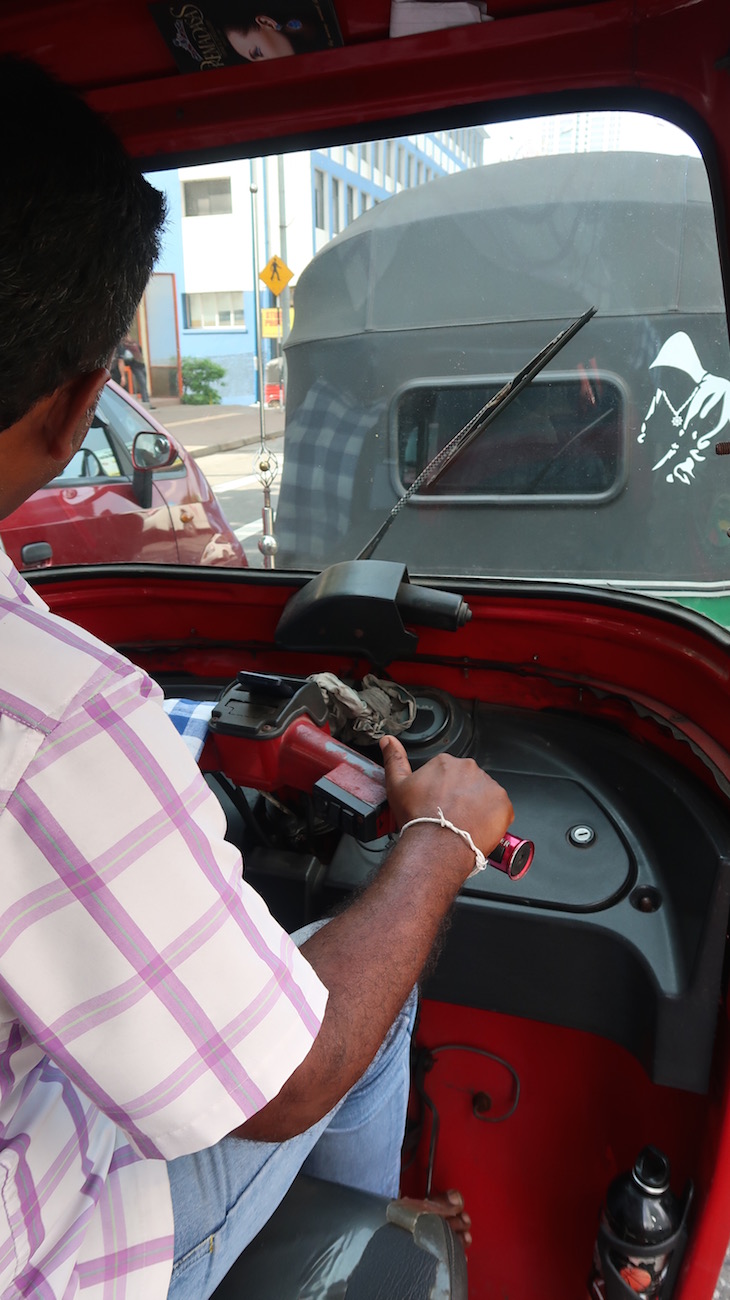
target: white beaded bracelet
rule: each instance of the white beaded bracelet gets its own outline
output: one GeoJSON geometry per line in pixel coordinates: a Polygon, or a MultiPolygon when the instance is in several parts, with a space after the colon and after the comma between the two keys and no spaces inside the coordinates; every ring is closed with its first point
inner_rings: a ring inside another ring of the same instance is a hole
{"type": "Polygon", "coordinates": [[[423,823],[433,823],[450,830],[463,839],[469,846],[475,856],[475,867],[472,875],[484,869],[487,865],[488,859],[475,844],[469,832],[458,827],[446,818],[441,808],[437,807],[438,817],[421,817],[415,818],[403,825],[399,834],[399,839],[406,830],[415,825],[423,823]]]}

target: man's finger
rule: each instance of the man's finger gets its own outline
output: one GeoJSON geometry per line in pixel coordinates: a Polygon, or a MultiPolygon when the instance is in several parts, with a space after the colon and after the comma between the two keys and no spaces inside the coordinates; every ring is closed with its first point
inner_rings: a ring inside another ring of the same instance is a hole
{"type": "Polygon", "coordinates": [[[384,736],[380,741],[380,747],[383,758],[387,784],[399,783],[411,774],[412,770],[404,746],[395,736],[384,736]]]}

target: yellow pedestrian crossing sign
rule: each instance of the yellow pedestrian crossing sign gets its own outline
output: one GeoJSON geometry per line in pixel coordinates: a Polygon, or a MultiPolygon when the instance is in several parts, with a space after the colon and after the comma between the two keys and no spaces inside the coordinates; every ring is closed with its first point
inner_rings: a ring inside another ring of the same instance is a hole
{"type": "Polygon", "coordinates": [[[286,288],[294,273],[278,256],[272,256],[263,270],[259,273],[259,277],[275,296],[286,288]]]}

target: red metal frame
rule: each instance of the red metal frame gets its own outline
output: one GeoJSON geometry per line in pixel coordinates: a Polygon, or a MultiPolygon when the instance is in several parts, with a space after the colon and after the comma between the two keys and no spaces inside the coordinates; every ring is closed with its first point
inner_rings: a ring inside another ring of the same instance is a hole
{"type": "MultiPolygon", "coordinates": [[[[707,1142],[709,1104],[705,1098],[652,1085],[638,1063],[622,1049],[595,1035],[443,1003],[423,1003],[417,1044],[432,1050],[445,1043],[485,1049],[509,1062],[520,1079],[520,1099],[514,1114],[502,1123],[490,1122],[507,1112],[514,1097],[513,1080],[503,1066],[467,1050],[434,1055],[436,1062],[424,1083],[440,1120],[433,1184],[439,1188],[458,1186],[473,1217],[473,1245],[469,1253],[470,1300],[535,1300],[536,1296],[584,1298],[601,1202],[610,1179],[631,1164],[641,1146],[650,1139],[671,1157],[674,1184],[681,1189],[691,1176],[697,1183],[697,1149],[707,1142]],[[484,1120],[473,1114],[473,1097],[484,1091],[493,1103],[484,1120]]],[[[417,1161],[407,1175],[407,1187],[415,1196],[423,1193],[430,1118],[427,1111],[417,1161]]],[[[713,1292],[689,1282],[689,1272],[676,1300],[705,1300],[713,1292]]],[[[724,1241],[712,1242],[716,1277],[725,1249],[724,1241]]],[[[704,1200],[708,1187],[698,1186],[698,1195],[704,1200]]]]}
{"type": "MultiPolygon", "coordinates": [[[[64,3],[6,0],[0,15],[0,47],[36,59],[80,88],[146,165],[267,151],[283,141],[303,148],[315,140],[369,138],[379,122],[399,131],[447,108],[453,121],[507,119],[527,111],[617,105],[661,109],[695,135],[706,155],[717,204],[721,255],[727,279],[730,236],[730,9],[725,0],[610,0],[558,6],[550,0],[489,0],[494,23],[388,41],[389,0],[335,0],[346,47],[306,57],[200,75],[179,75],[143,1],[87,0],[64,3]]],[[[425,1003],[419,1035],[422,1043],[463,1042],[502,1054],[518,1069],[524,1089],[517,1113],[502,1126],[488,1126],[472,1116],[469,1096],[482,1079],[480,1058],[456,1054],[440,1062],[430,1077],[442,1122],[435,1181],[462,1185],[476,1226],[469,1283],[472,1300],[509,1294],[512,1300],[582,1296],[600,1197],[611,1174],[628,1163],[647,1136],[668,1148],[679,1180],[693,1173],[698,1193],[693,1239],[674,1300],[710,1300],[730,1233],[730,1105],[726,1014],[721,1012],[713,1090],[706,1099],[656,1088],[623,1050],[590,1035],[463,1008],[425,1003]]],[[[642,742],[665,750],[719,794],[730,789],[730,710],[728,698],[728,637],[640,602],[537,593],[528,599],[484,590],[467,595],[475,617],[458,635],[423,631],[416,660],[390,666],[396,680],[440,686],[458,696],[538,709],[557,708],[615,722],[642,742]]],[[[79,621],[153,671],[182,671],[226,680],[242,667],[305,673],[321,665],[318,655],[292,657],[274,646],[275,625],[293,585],[272,574],[210,574],[206,580],[149,573],[41,578],[39,588],[54,610],[79,621]]],[[[327,656],[327,667],[344,674],[365,668],[344,656],[327,656]]],[[[423,1144],[410,1177],[418,1191],[423,1169],[423,1144]]],[[[500,1077],[490,1076],[490,1086],[498,1097],[500,1077]]]]}
{"type": "MultiPolygon", "coordinates": [[[[682,762],[696,768],[695,746],[730,781],[730,711],[717,706],[727,690],[728,634],[666,604],[658,615],[656,603],[628,597],[622,604],[581,594],[571,598],[468,592],[473,619],[456,635],[427,628],[420,631],[417,659],[391,666],[390,672],[415,684],[432,682],[436,671],[439,685],[456,696],[534,707],[558,707],[620,718],[623,726],[656,732],[662,724],[668,738],[681,736],[688,742],[682,762]]],[[[100,637],[133,653],[156,671],[176,669],[226,678],[265,654],[269,671],[291,671],[291,656],[274,645],[275,628],[286,601],[294,590],[289,580],[263,575],[216,575],[215,581],[200,581],[185,574],[151,572],[77,576],[43,575],[40,590],[55,612],[79,622],[100,637]]],[[[358,665],[342,656],[326,655],[334,671],[357,671],[358,665]]],[[[317,655],[297,655],[298,675],[315,670],[317,655]]]]}

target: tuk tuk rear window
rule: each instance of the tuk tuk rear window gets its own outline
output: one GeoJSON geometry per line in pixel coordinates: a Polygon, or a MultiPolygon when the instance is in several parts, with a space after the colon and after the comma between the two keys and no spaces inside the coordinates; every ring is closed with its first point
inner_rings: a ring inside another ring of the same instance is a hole
{"type": "MultiPolygon", "coordinates": [[[[611,497],[622,485],[625,468],[625,401],[620,383],[604,373],[539,376],[500,412],[490,425],[458,456],[432,485],[419,491],[422,497],[481,499],[485,498],[555,498],[579,500],[611,497]]],[[[482,383],[435,382],[419,383],[401,391],[393,405],[392,424],[396,442],[398,471],[403,490],[408,488],[427,465],[500,390],[510,376],[488,378],[482,383]]]]}

